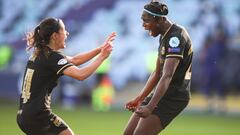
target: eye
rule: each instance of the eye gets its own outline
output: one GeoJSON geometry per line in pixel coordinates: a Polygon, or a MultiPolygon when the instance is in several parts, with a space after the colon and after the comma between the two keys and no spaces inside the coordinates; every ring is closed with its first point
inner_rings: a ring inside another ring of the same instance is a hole
{"type": "Polygon", "coordinates": [[[144,18],[142,19],[144,23],[149,23],[153,21],[153,18],[144,18]]]}

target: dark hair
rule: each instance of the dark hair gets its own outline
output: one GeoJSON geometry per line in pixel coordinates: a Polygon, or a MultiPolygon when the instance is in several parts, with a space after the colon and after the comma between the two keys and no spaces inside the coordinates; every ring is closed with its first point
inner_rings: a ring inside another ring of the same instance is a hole
{"type": "Polygon", "coordinates": [[[47,18],[43,20],[42,20],[39,25],[35,28],[33,32],[30,32],[26,34],[27,46],[28,44],[27,50],[31,50],[29,49],[33,48],[35,49],[34,52],[37,56],[41,51],[46,52],[48,49],[47,45],[49,44],[51,35],[55,32],[58,32],[60,30],[60,26],[59,19],[53,18],[47,18]]]}
{"type": "Polygon", "coordinates": [[[157,2],[151,2],[147,4],[144,6],[144,9],[149,11],[155,14],[162,15],[167,15],[168,13],[168,8],[166,4],[157,2]]]}

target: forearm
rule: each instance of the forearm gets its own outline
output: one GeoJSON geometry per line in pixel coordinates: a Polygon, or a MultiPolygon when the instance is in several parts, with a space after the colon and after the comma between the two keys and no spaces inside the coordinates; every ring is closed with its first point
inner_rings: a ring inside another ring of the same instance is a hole
{"type": "Polygon", "coordinates": [[[80,78],[79,80],[84,80],[94,73],[99,66],[101,65],[104,60],[105,59],[101,57],[97,57],[93,62],[86,66],[85,67],[79,68],[80,78]]]}
{"type": "Polygon", "coordinates": [[[157,85],[155,93],[154,93],[152,98],[148,104],[147,107],[152,110],[154,109],[162,97],[163,97],[167,90],[174,74],[176,69],[178,65],[180,60],[176,58],[168,58],[165,62],[163,69],[163,73],[160,80],[157,85]]]}
{"type": "Polygon", "coordinates": [[[173,77],[169,76],[163,76],[160,80],[157,86],[152,98],[148,104],[147,106],[153,110],[157,105],[160,100],[165,94],[168,88],[171,81],[171,78],[173,77]]]}
{"type": "Polygon", "coordinates": [[[101,49],[100,48],[96,48],[88,52],[79,54],[76,55],[71,58],[69,57],[71,59],[69,59],[71,63],[72,63],[77,66],[78,66],[90,60],[94,57],[100,53],[101,49]]]}
{"type": "Polygon", "coordinates": [[[142,100],[147,96],[149,95],[149,94],[154,88],[157,84],[160,78],[160,75],[159,75],[154,71],[149,78],[146,84],[142,90],[138,97],[141,101],[142,100]]]}

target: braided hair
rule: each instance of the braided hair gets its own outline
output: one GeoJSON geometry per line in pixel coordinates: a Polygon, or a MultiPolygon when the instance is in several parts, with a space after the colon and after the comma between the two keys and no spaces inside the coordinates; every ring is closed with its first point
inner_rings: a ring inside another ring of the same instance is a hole
{"type": "Polygon", "coordinates": [[[153,1],[149,3],[144,6],[144,10],[151,14],[151,15],[156,16],[164,16],[168,14],[168,8],[166,4],[155,1],[153,1]]]}
{"type": "Polygon", "coordinates": [[[27,51],[28,51],[32,48],[34,48],[34,52],[36,56],[39,55],[40,52],[44,52],[42,53],[47,54],[47,51],[49,51],[49,47],[46,47],[49,45],[51,36],[54,32],[58,32],[59,31],[61,27],[60,26],[59,19],[53,18],[47,18],[43,20],[42,20],[38,26],[36,26],[33,32],[30,32],[26,34],[27,46],[28,44],[27,51]]]}

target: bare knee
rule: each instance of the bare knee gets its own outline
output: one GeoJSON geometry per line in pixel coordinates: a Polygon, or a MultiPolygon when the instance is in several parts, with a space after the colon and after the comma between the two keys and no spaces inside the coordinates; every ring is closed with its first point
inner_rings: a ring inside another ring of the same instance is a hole
{"type": "Polygon", "coordinates": [[[66,129],[64,130],[57,135],[74,135],[73,131],[70,129],[66,129]]]}
{"type": "Polygon", "coordinates": [[[130,119],[124,131],[123,135],[133,135],[135,129],[138,123],[139,119],[140,119],[137,115],[133,114],[130,119]]]}
{"type": "Polygon", "coordinates": [[[133,135],[134,129],[131,129],[127,128],[126,130],[125,128],[123,135],[133,135]]]}
{"type": "Polygon", "coordinates": [[[148,135],[148,132],[146,130],[140,129],[136,129],[133,134],[134,135],[148,135]]]}

